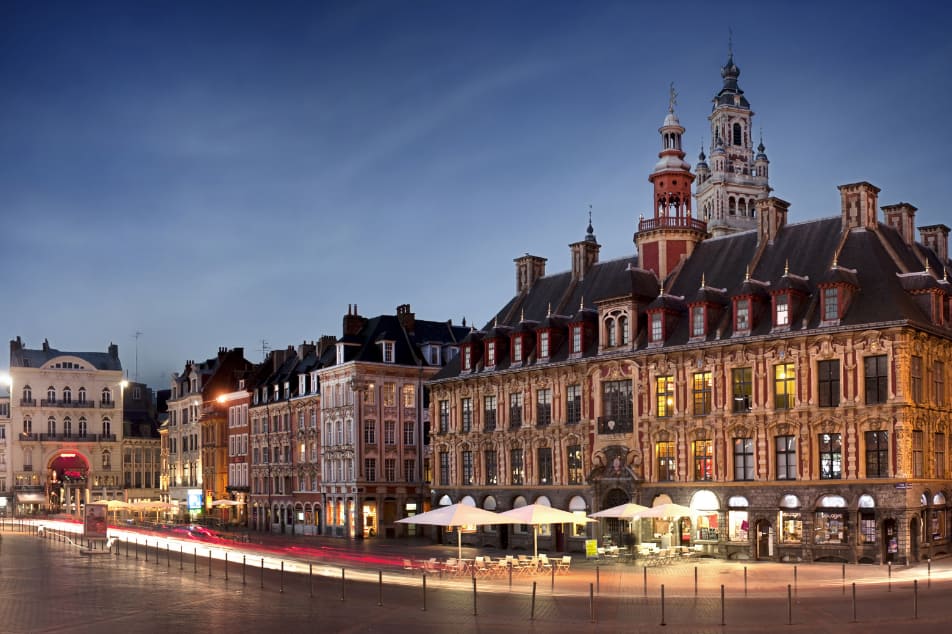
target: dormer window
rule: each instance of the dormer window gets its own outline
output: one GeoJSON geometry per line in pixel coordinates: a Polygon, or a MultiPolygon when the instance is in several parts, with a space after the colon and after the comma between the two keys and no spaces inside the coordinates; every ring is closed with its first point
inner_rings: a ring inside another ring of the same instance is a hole
{"type": "Polygon", "coordinates": [[[691,308],[691,329],[692,337],[702,337],[706,335],[705,320],[705,311],[704,306],[695,306],[691,308]]]}
{"type": "Polygon", "coordinates": [[[394,342],[386,341],[382,342],[382,346],[383,362],[390,364],[394,363],[394,342]]]}
{"type": "Polygon", "coordinates": [[[523,359],[523,341],[522,336],[517,336],[513,338],[512,345],[512,361],[515,363],[521,363],[523,359]]]}
{"type": "Polygon", "coordinates": [[[788,326],[790,322],[789,307],[789,295],[785,294],[780,294],[774,296],[774,306],[775,326],[788,326]]]}
{"type": "Polygon", "coordinates": [[[545,331],[539,334],[539,355],[540,359],[548,359],[549,355],[549,332],[545,331]]]}
{"type": "Polygon", "coordinates": [[[488,341],[486,344],[486,366],[490,367],[496,365],[496,341],[488,341]]]}
{"type": "Polygon", "coordinates": [[[839,298],[838,289],[835,287],[828,287],[823,289],[823,316],[824,321],[834,321],[839,319],[839,298]]]}
{"type": "Polygon", "coordinates": [[[738,299],[735,304],[735,331],[749,331],[750,327],[750,299],[738,299]]]}
{"type": "Polygon", "coordinates": [[[663,315],[659,311],[650,315],[650,342],[657,343],[663,341],[663,315]]]}
{"type": "Polygon", "coordinates": [[[343,343],[338,343],[336,346],[336,363],[341,364],[345,362],[345,347],[343,343]]]}
{"type": "Polygon", "coordinates": [[[578,354],[582,352],[582,332],[583,328],[580,324],[572,327],[571,349],[571,353],[578,354]]]}
{"type": "Polygon", "coordinates": [[[462,369],[469,372],[472,368],[472,352],[471,347],[467,345],[463,347],[462,354],[462,369]]]}
{"type": "Polygon", "coordinates": [[[440,347],[432,344],[429,348],[429,354],[428,356],[430,365],[434,366],[438,366],[441,364],[440,359],[440,347]]]}

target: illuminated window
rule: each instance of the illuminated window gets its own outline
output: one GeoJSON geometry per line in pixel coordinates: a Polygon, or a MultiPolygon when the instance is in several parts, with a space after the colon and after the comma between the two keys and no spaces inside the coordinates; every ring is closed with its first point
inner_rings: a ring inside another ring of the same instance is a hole
{"type": "Polygon", "coordinates": [[[581,445],[575,444],[567,446],[567,470],[568,480],[567,484],[572,485],[577,485],[584,484],[584,477],[581,445]]]}
{"type": "Polygon", "coordinates": [[[795,386],[795,380],[794,365],[790,363],[774,365],[775,380],[774,385],[774,403],[775,409],[790,409],[794,406],[795,386]]]}
{"type": "Polygon", "coordinates": [[[713,480],[713,441],[710,439],[700,439],[693,442],[694,465],[694,479],[698,481],[713,480]]]}
{"type": "Polygon", "coordinates": [[[732,371],[732,411],[735,413],[745,413],[750,411],[752,399],[752,368],[734,368],[732,371]]]}
{"type": "Polygon", "coordinates": [[[842,475],[842,461],[841,434],[837,433],[825,433],[819,435],[820,479],[841,479],[842,475]]]}
{"type": "Polygon", "coordinates": [[[674,381],[673,376],[660,376],[656,378],[656,408],[658,417],[668,417],[672,415],[674,410],[674,381]]]}
{"type": "Polygon", "coordinates": [[[657,475],[658,481],[673,481],[676,475],[675,466],[675,453],[674,442],[670,441],[661,441],[656,443],[657,475]]]}
{"type": "Polygon", "coordinates": [[[510,485],[520,485],[524,484],[525,470],[524,472],[523,450],[520,448],[510,449],[510,485]]]}
{"type": "Polygon", "coordinates": [[[710,414],[711,410],[712,388],[712,378],[710,372],[699,372],[693,374],[693,403],[694,415],[697,416],[710,414]]]}
{"type": "Polygon", "coordinates": [[[788,295],[784,294],[775,296],[775,326],[785,326],[789,325],[789,312],[788,295]]]}

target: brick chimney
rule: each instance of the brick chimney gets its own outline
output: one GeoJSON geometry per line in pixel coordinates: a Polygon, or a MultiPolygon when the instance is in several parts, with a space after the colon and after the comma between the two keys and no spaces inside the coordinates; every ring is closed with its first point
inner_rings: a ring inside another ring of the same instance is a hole
{"type": "Polygon", "coordinates": [[[352,305],[348,304],[348,312],[343,319],[343,336],[357,336],[365,324],[367,320],[358,314],[356,304],[352,305]]]}
{"type": "Polygon", "coordinates": [[[923,226],[918,228],[920,232],[922,244],[931,249],[944,264],[948,262],[948,239],[950,228],[942,223],[937,225],[923,226]]]}
{"type": "Polygon", "coordinates": [[[895,228],[906,244],[911,246],[915,240],[914,225],[915,214],[917,208],[905,202],[901,202],[897,204],[884,206],[882,207],[886,224],[895,228]]]}
{"type": "Polygon", "coordinates": [[[539,256],[534,256],[527,253],[525,255],[515,259],[516,267],[516,278],[517,282],[516,289],[518,295],[529,291],[537,279],[545,276],[545,266],[547,259],[539,256]]]}
{"type": "Polygon", "coordinates": [[[336,345],[337,338],[332,335],[322,335],[317,344],[317,353],[319,357],[323,356],[326,350],[332,348],[336,345]]]}
{"type": "Polygon", "coordinates": [[[861,182],[850,184],[838,186],[841,196],[841,203],[842,225],[844,230],[848,231],[855,228],[875,229],[877,225],[877,199],[880,189],[867,182],[861,182]]]}
{"type": "Polygon", "coordinates": [[[396,311],[398,319],[403,329],[409,334],[413,334],[415,327],[415,315],[411,310],[410,304],[404,304],[397,307],[396,311]]]}
{"type": "Polygon", "coordinates": [[[759,227],[758,242],[761,244],[765,243],[772,244],[781,230],[786,224],[788,211],[790,204],[788,202],[776,197],[769,197],[757,201],[758,214],[759,218],[759,227]]]}

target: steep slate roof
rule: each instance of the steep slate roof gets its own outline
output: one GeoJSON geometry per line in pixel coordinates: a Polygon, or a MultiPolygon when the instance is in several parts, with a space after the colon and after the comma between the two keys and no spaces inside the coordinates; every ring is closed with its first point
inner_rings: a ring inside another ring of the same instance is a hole
{"type": "Polygon", "coordinates": [[[422,351],[422,345],[459,345],[470,332],[472,328],[453,325],[449,322],[441,322],[415,319],[412,332],[405,329],[397,315],[380,315],[367,320],[358,334],[339,338],[337,342],[352,344],[354,348],[347,352],[346,361],[353,361],[383,363],[383,352],[380,341],[394,341],[394,365],[430,366],[422,351]]]}
{"type": "Polygon", "coordinates": [[[118,357],[118,350],[115,356],[107,352],[92,352],[62,351],[49,347],[45,341],[42,349],[29,349],[22,346],[19,338],[11,342],[11,354],[10,363],[11,367],[24,367],[39,368],[56,357],[65,356],[70,356],[79,358],[91,365],[94,370],[122,371],[121,363],[118,357]]]}
{"type": "MultiPolygon", "coordinates": [[[[761,315],[755,314],[752,329],[736,339],[771,335],[770,290],[792,288],[807,294],[789,325],[789,332],[820,328],[819,282],[844,282],[856,287],[840,324],[846,326],[892,322],[904,322],[921,326],[932,326],[931,318],[907,290],[934,288],[948,292],[952,285],[940,280],[950,265],[921,244],[907,245],[894,228],[881,222],[875,230],[853,229],[844,235],[841,217],[837,216],[782,226],[771,243],[762,244],[757,229],[700,241],[692,253],[664,284],[665,299],[659,300],[659,288],[652,288],[654,275],[637,268],[637,258],[631,256],[594,264],[582,280],[573,281],[570,271],[539,278],[526,292],[514,296],[473,340],[478,340],[497,323],[517,332],[542,328],[550,311],[554,315],[575,315],[583,301],[585,308],[595,308],[602,300],[636,297],[640,314],[646,309],[645,297],[650,298],[651,306],[677,310],[679,315],[670,321],[663,348],[691,344],[687,304],[708,297],[724,307],[720,321],[707,340],[729,340],[732,336],[732,306],[723,300],[741,293],[750,266],[749,288],[761,298],[761,315]],[[928,257],[932,271],[940,279],[924,282],[897,274],[924,270],[922,257],[928,257]],[[708,289],[725,289],[725,297],[708,289]],[[700,292],[702,279],[707,289],[700,292]],[[788,267],[791,277],[783,277],[788,267]],[[535,324],[520,323],[522,318],[535,324]]],[[[550,354],[549,363],[568,359],[569,338],[566,331],[550,354]]],[[[460,374],[459,358],[447,365],[433,380],[450,379],[460,374]]],[[[639,318],[639,331],[633,335],[636,350],[647,348],[639,318]]],[[[495,372],[510,368],[509,357],[496,359],[495,372]]],[[[585,349],[584,358],[597,354],[597,344],[585,349]]],[[[533,352],[520,367],[530,366],[537,362],[533,352]]],[[[481,363],[476,363],[476,372],[482,371],[481,363]]]]}

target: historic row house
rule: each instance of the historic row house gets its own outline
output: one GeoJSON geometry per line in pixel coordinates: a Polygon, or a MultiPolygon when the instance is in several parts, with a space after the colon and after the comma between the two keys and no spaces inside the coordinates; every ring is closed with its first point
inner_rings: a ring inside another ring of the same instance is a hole
{"type": "MultiPolygon", "coordinates": [[[[636,522],[630,535],[627,522],[605,520],[587,530],[553,526],[540,540],[540,547],[581,551],[584,537],[691,545],[712,556],[792,561],[815,560],[880,562],[914,560],[950,551],[950,466],[952,417],[945,385],[952,358],[952,290],[946,225],[919,227],[920,241],[915,240],[915,206],[903,203],[878,208],[878,189],[866,182],[841,186],[839,215],[788,225],[789,203],[763,193],[741,223],[726,232],[732,213],[719,216],[721,232],[712,238],[705,222],[691,215],[692,174],[681,150],[681,128],[672,104],[661,128],[662,151],[649,179],[654,185],[654,214],[639,219],[634,237],[637,255],[602,262],[591,222],[583,239],[570,245],[571,270],[547,276],[545,258],[528,254],[516,259],[516,294],[485,327],[463,340],[459,356],[430,382],[434,504],[463,501],[499,511],[537,501],[584,515],[629,501],[647,505],[670,500],[693,508],[694,518],[636,522]]],[[[522,547],[532,542],[524,527],[497,526],[464,536],[464,541],[522,547]]],[[[724,91],[736,90],[736,67],[730,61],[724,91]]],[[[750,146],[745,126],[735,141],[750,146]]],[[[705,200],[718,200],[718,193],[705,187],[705,200]]],[[[747,100],[724,99],[736,108],[747,100]]]]}

